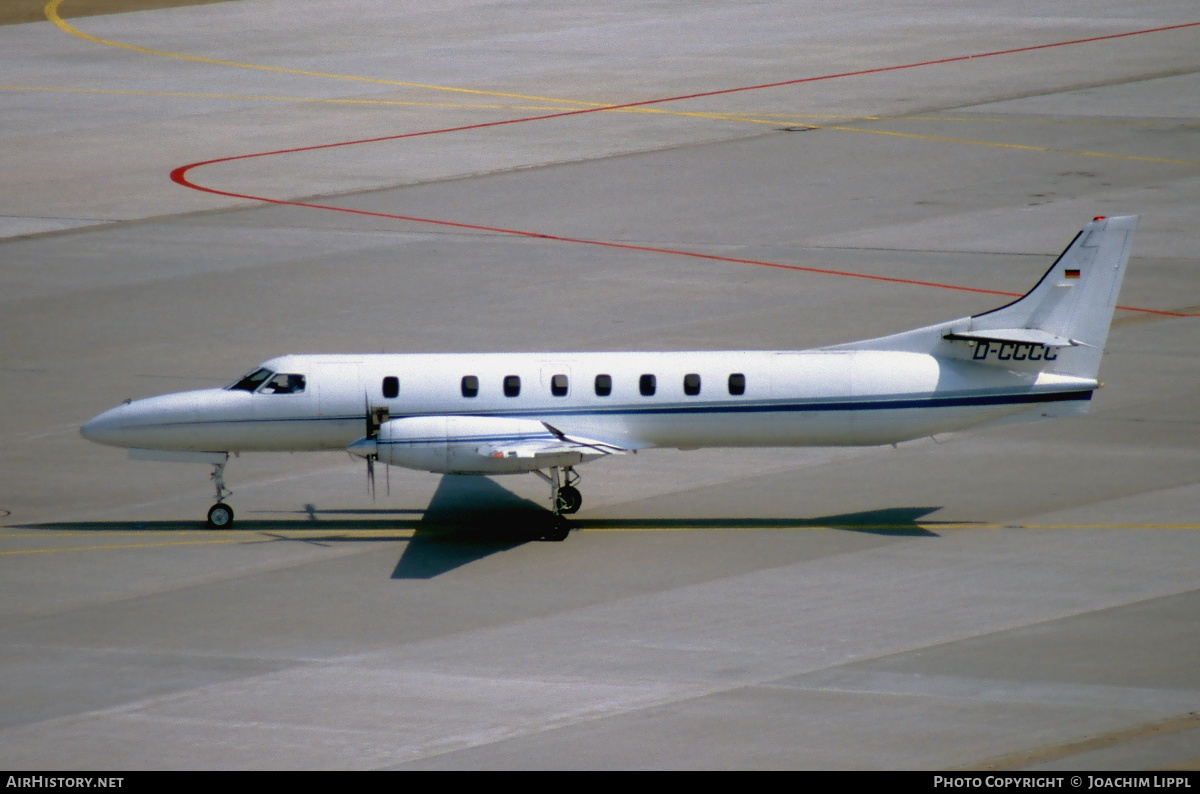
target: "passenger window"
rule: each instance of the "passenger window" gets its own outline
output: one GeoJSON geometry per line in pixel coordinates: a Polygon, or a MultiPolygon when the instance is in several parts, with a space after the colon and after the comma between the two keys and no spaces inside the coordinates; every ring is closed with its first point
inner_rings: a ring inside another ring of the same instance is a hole
{"type": "Polygon", "coordinates": [[[692,373],[684,376],[683,385],[683,389],[686,396],[696,396],[700,394],[701,388],[701,379],[699,374],[692,373]]]}
{"type": "Polygon", "coordinates": [[[504,377],[503,386],[503,392],[506,397],[517,397],[520,393],[521,385],[519,376],[514,375],[510,375],[504,377]]]}
{"type": "Polygon", "coordinates": [[[305,376],[297,374],[285,374],[281,373],[273,376],[263,387],[261,391],[266,394],[296,394],[304,392],[306,384],[305,376]]]}
{"type": "Polygon", "coordinates": [[[743,395],[745,392],[746,382],[745,375],[741,373],[734,373],[729,376],[728,383],[728,390],[731,395],[743,395]]]}
{"type": "Polygon", "coordinates": [[[653,396],[656,391],[656,377],[652,374],[642,374],[639,380],[639,390],[641,395],[646,396],[653,396]]]}
{"type": "Polygon", "coordinates": [[[612,379],[610,375],[606,374],[598,374],[595,379],[595,392],[597,396],[607,397],[611,395],[612,389],[612,379]]]}
{"type": "Polygon", "coordinates": [[[479,387],[478,376],[469,375],[462,378],[461,387],[463,397],[473,398],[478,395],[479,387]]]}
{"type": "Polygon", "coordinates": [[[553,396],[562,397],[567,395],[569,390],[569,383],[567,375],[563,374],[556,374],[552,376],[550,384],[551,393],[553,396]]]}
{"type": "Polygon", "coordinates": [[[384,398],[392,399],[397,397],[399,392],[399,382],[397,377],[393,376],[386,376],[382,382],[382,393],[384,398]]]}

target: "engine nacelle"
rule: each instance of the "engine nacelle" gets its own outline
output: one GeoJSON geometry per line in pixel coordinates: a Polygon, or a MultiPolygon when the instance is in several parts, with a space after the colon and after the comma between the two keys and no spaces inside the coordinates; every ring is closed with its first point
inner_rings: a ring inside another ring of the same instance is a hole
{"type": "Polygon", "coordinates": [[[375,454],[380,462],[402,467],[439,473],[472,474],[496,474],[528,472],[553,466],[573,466],[592,456],[565,442],[540,421],[523,419],[473,416],[421,416],[390,420],[382,424],[373,442],[364,439],[349,448],[356,454],[375,454]]]}

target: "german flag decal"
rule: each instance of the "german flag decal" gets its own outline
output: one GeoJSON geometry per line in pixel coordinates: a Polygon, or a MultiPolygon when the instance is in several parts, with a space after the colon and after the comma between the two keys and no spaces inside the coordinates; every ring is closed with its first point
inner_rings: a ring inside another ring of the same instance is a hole
{"type": "Polygon", "coordinates": [[[1070,279],[1075,279],[1080,278],[1081,272],[1079,269],[1066,269],[1064,274],[1065,278],[1070,279]]]}

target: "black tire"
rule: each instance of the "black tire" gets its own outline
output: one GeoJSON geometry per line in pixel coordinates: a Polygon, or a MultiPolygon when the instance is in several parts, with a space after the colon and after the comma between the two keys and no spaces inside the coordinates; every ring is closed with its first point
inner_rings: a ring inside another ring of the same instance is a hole
{"type": "Polygon", "coordinates": [[[559,494],[560,512],[564,514],[572,514],[576,512],[580,509],[582,502],[582,496],[578,489],[572,486],[564,486],[559,489],[559,494]]]}
{"type": "Polygon", "coordinates": [[[227,529],[231,528],[234,522],[234,511],[229,505],[222,503],[218,503],[210,507],[207,516],[207,527],[215,529],[227,529]]]}
{"type": "Polygon", "coordinates": [[[554,522],[541,536],[540,540],[552,542],[560,542],[566,540],[569,535],[570,529],[570,525],[566,520],[559,519],[554,522]]]}

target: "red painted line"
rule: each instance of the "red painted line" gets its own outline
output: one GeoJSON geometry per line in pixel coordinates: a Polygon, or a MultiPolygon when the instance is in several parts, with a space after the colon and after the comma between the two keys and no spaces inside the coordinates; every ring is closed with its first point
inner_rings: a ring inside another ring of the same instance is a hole
{"type": "MultiPolygon", "coordinates": [[[[824,275],[855,278],[874,281],[1019,298],[1025,293],[1019,293],[925,281],[817,268],[766,261],[723,256],[673,249],[570,237],[490,226],[408,216],[335,206],[266,198],[202,188],[198,189],[232,197],[250,199],[274,204],[339,212],[349,214],[429,224],[473,231],[479,231],[562,242],[678,256],[738,264],[744,264],[824,275]]],[[[1200,316],[1167,311],[1121,306],[1117,309],[1175,317],[1200,316]]]]}
{"type": "MultiPolygon", "coordinates": [[[[236,193],[203,186],[188,179],[188,172],[204,166],[255,158],[404,139],[625,109],[812,82],[888,72],[1109,40],[1200,26],[1200,21],[1142,30],[972,54],[919,62],[838,73],[654,99],[431,130],[217,158],[181,166],[171,171],[170,180],[185,187],[213,194],[275,204],[339,212],[541,239],[695,258],[918,286],[1012,297],[1021,294],[947,284],[799,266],[765,261],[725,257],[679,250],[567,237],[526,231],[383,213],[236,193]]],[[[1122,309],[1165,316],[1184,317],[1200,316],[1166,311],[1118,306],[1122,309]]]]}
{"type": "Polygon", "coordinates": [[[199,187],[197,189],[232,197],[248,199],[281,205],[324,210],[373,217],[436,225],[473,231],[480,231],[568,243],[589,245],[635,251],[673,255],[706,260],[759,266],[818,274],[857,278],[869,280],[1012,297],[1018,297],[1023,293],[1016,293],[907,279],[801,266],[767,261],[728,257],[682,250],[561,236],[557,235],[473,224],[392,214],[342,207],[259,197],[199,187]]]}

